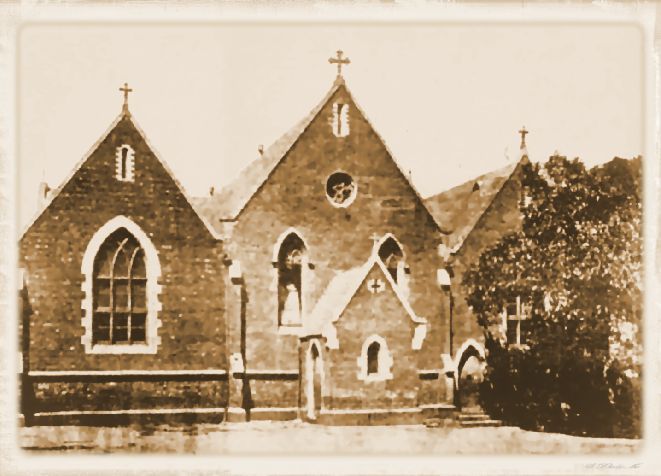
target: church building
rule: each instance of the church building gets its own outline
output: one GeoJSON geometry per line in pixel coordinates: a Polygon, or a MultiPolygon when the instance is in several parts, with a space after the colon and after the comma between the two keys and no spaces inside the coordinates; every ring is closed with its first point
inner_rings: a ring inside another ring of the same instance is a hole
{"type": "Polygon", "coordinates": [[[206,197],[189,197],[160,156],[156,154],[128,108],[129,87],[125,84],[123,109],[107,131],[60,186],[44,196],[45,205],[20,238],[19,255],[21,278],[22,405],[26,421],[91,418],[117,424],[134,418],[160,414],[210,420],[300,419],[325,424],[364,424],[420,422],[429,417],[449,418],[459,409],[462,368],[469,357],[484,361],[483,334],[466,308],[457,277],[483,247],[516,221],[518,163],[501,173],[475,181],[470,195],[457,191],[423,200],[355,101],[341,73],[348,60],[340,51],[329,61],[339,69],[330,90],[311,112],[256,158],[225,188],[206,197]],[[460,204],[469,198],[470,212],[460,204]]]}

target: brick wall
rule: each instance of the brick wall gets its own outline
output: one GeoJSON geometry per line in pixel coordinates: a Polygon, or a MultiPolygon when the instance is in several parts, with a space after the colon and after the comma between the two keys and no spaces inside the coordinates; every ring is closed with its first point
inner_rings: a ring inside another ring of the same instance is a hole
{"type": "Polygon", "coordinates": [[[279,236],[290,227],[296,228],[307,243],[310,261],[314,265],[307,283],[306,299],[313,306],[336,272],[361,265],[369,258],[373,244],[371,234],[393,233],[402,244],[411,271],[410,300],[416,312],[430,321],[429,335],[419,359],[421,367],[440,368],[440,353],[448,346],[447,300],[436,285],[436,269],[442,265],[436,251],[440,236],[436,226],[395,164],[378,136],[355,106],[346,89],[341,86],[327,103],[239,216],[232,233],[229,250],[232,259],[240,261],[245,281],[246,297],[246,365],[251,368],[289,369],[297,368],[297,337],[278,335],[276,300],[272,285],[274,277],[272,262],[273,248],[279,236]],[[339,170],[349,173],[357,184],[357,198],[348,208],[336,208],[325,198],[326,177],[339,170]],[[329,121],[335,100],[350,104],[349,115],[351,131],[347,137],[339,138],[333,135],[329,121]]]}
{"type": "Polygon", "coordinates": [[[474,264],[478,262],[480,256],[485,250],[494,245],[504,236],[515,231],[520,228],[522,219],[519,205],[521,194],[521,170],[519,165],[506,182],[465,240],[453,264],[454,276],[452,280],[452,290],[454,298],[453,327],[454,335],[453,352],[457,351],[464,341],[470,338],[474,338],[480,342],[484,341],[483,331],[466,303],[467,291],[462,283],[465,272],[474,264]]]}
{"type": "MultiPolygon", "coordinates": [[[[386,284],[385,292],[371,293],[365,283],[374,278],[384,279],[383,273],[377,268],[373,268],[350,302],[335,325],[339,342],[339,349],[326,350],[325,375],[326,380],[324,400],[326,409],[341,409],[372,408],[383,409],[416,407],[419,402],[421,383],[418,372],[419,368],[419,355],[425,351],[412,349],[412,341],[416,325],[406,311],[390,285],[386,284]],[[391,379],[374,382],[367,382],[359,378],[359,367],[357,361],[361,354],[364,343],[372,335],[377,335],[384,339],[393,359],[391,379]]],[[[441,386],[440,380],[436,380],[434,385],[441,386]]]]}
{"type": "Polygon", "coordinates": [[[129,118],[124,116],[83,164],[19,241],[20,265],[25,271],[27,292],[30,310],[30,365],[32,370],[129,370],[226,369],[224,311],[224,266],[222,262],[222,243],[214,238],[190,206],[169,174],[152,152],[129,118]],[[82,281],[81,260],[92,235],[106,222],[117,215],[124,215],[137,224],[148,236],[157,250],[161,269],[160,283],[162,291],[159,297],[163,309],[157,314],[163,326],[157,331],[162,341],[155,355],[86,355],[81,339],[84,330],[81,324],[82,281]],[[135,150],[134,182],[116,181],[116,147],[127,143],[135,150]]]}

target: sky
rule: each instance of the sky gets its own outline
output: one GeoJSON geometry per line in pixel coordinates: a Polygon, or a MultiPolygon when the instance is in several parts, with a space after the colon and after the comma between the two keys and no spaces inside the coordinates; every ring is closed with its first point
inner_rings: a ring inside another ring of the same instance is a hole
{"type": "Polygon", "coordinates": [[[622,24],[482,23],[351,23],[114,24],[36,24],[23,26],[19,34],[17,76],[19,230],[31,220],[37,210],[37,189],[42,180],[56,188],[120,113],[123,97],[119,89],[126,81],[133,90],[129,99],[132,116],[191,196],[200,196],[231,181],[249,162],[257,158],[260,143],[267,147],[309,112],[330,89],[337,71],[327,60],[341,48],[352,62],[343,71],[349,89],[402,168],[411,171],[413,182],[422,196],[428,196],[505,165],[518,157],[520,128],[528,128],[527,144],[531,160],[543,161],[555,152],[596,165],[617,156],[630,158],[643,153],[644,100],[642,34],[638,26],[622,24]]]}

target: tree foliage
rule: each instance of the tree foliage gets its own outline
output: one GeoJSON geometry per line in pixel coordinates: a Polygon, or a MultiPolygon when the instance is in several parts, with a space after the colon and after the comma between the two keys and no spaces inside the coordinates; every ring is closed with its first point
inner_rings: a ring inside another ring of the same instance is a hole
{"type": "Polygon", "coordinates": [[[543,164],[522,163],[521,230],[506,236],[494,246],[486,250],[463,278],[469,291],[468,302],[485,333],[488,356],[486,376],[482,390],[483,403],[493,415],[523,427],[597,436],[634,436],[639,434],[642,275],[640,158],[630,161],[617,158],[603,166],[588,170],[580,160],[555,156],[543,164]],[[515,301],[518,296],[529,310],[527,341],[524,348],[507,345],[503,327],[502,312],[505,304],[515,301]]]}

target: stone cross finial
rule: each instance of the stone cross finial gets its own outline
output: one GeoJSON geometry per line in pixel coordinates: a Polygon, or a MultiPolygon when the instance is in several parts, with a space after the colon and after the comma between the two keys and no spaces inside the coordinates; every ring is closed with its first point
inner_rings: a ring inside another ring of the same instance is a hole
{"type": "Polygon", "coordinates": [[[341,50],[337,50],[336,54],[338,55],[334,58],[332,57],[328,60],[330,64],[336,64],[337,66],[338,71],[337,76],[340,77],[342,76],[341,71],[342,66],[345,65],[350,64],[350,59],[348,58],[343,58],[343,51],[341,50]]]}
{"type": "Polygon", "coordinates": [[[124,99],[123,108],[126,112],[128,109],[128,94],[134,90],[130,88],[129,88],[127,83],[125,82],[123,87],[118,90],[124,93],[124,99]]]}
{"type": "Polygon", "coordinates": [[[523,126],[521,130],[517,131],[521,134],[521,143],[520,148],[522,149],[526,147],[525,138],[525,136],[530,132],[525,129],[525,126],[523,126]]]}

